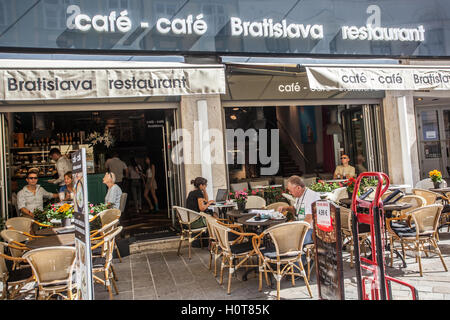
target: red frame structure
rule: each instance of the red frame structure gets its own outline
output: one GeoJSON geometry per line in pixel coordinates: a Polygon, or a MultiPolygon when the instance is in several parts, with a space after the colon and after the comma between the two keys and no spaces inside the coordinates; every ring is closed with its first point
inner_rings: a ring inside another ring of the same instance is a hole
{"type": "Polygon", "coordinates": [[[408,287],[412,293],[413,300],[418,299],[418,294],[416,289],[411,285],[397,279],[391,277],[385,274],[385,245],[386,241],[385,236],[385,224],[383,204],[381,197],[389,188],[389,178],[386,174],[379,172],[366,172],[359,175],[356,181],[352,197],[351,212],[352,210],[352,225],[355,261],[355,269],[357,277],[358,291],[359,300],[392,300],[391,285],[392,282],[408,287]],[[359,234],[358,229],[358,223],[368,224],[370,226],[371,240],[371,259],[364,258],[360,256],[359,234]],[[373,201],[359,199],[358,192],[362,179],[366,177],[377,178],[378,182],[373,201]],[[362,276],[362,269],[371,273],[371,276],[362,276]],[[370,285],[370,295],[365,289],[370,285]],[[387,182],[383,188],[383,181],[387,182]]]}

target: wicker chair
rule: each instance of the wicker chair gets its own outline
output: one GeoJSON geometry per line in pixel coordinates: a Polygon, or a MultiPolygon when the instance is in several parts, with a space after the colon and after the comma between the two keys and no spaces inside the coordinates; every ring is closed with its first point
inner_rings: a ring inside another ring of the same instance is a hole
{"type": "Polygon", "coordinates": [[[116,294],[118,294],[118,290],[115,281],[114,272],[112,266],[113,253],[115,245],[115,238],[122,230],[122,225],[105,233],[102,237],[101,241],[90,248],[93,251],[99,247],[105,248],[101,251],[104,252],[101,256],[93,256],[92,264],[93,280],[97,282],[106,286],[111,300],[113,297],[111,286],[111,282],[113,284],[116,294]],[[102,273],[105,279],[102,279],[96,275],[96,273],[102,273]]]}
{"type": "Polygon", "coordinates": [[[258,267],[258,264],[249,264],[251,257],[256,255],[255,249],[254,249],[250,240],[246,241],[244,240],[257,235],[254,233],[244,233],[236,231],[215,221],[211,221],[211,225],[214,233],[217,239],[217,242],[222,254],[222,260],[220,274],[220,284],[223,285],[223,272],[224,268],[228,268],[229,272],[228,279],[227,294],[231,294],[231,280],[233,273],[237,271],[241,267],[245,266],[246,268],[251,267],[258,267]],[[236,243],[232,244],[230,237],[231,234],[235,234],[240,240],[236,243]],[[235,264],[236,259],[238,262],[235,264]]]}
{"type": "Polygon", "coordinates": [[[412,194],[420,196],[426,199],[426,205],[431,205],[436,204],[437,199],[441,197],[442,196],[438,193],[423,189],[414,188],[413,190],[412,188],[412,194]]]}
{"type": "Polygon", "coordinates": [[[8,246],[8,244],[0,241],[0,279],[3,284],[3,291],[1,299],[14,299],[18,297],[21,289],[28,283],[33,282],[34,278],[30,266],[23,268],[14,270],[8,265],[17,261],[22,262],[26,262],[26,260],[22,258],[15,258],[6,254],[5,255],[5,250],[8,246]]]}
{"type": "Polygon", "coordinates": [[[266,279],[268,283],[267,272],[272,272],[277,283],[277,299],[280,300],[280,283],[283,276],[291,275],[292,286],[295,286],[295,276],[302,276],[304,280],[310,296],[312,297],[311,289],[301,259],[303,252],[303,243],[310,225],[302,221],[296,221],[294,222],[284,223],[273,226],[267,229],[258,236],[253,237],[253,246],[259,257],[259,291],[262,291],[262,273],[264,272],[266,279]],[[270,252],[267,248],[261,249],[262,239],[267,235],[270,237],[275,247],[275,252],[270,252]],[[277,269],[272,268],[275,264],[277,269]],[[299,271],[295,272],[294,268],[299,271]]]}
{"type": "Polygon", "coordinates": [[[50,247],[35,249],[27,252],[22,256],[31,265],[38,287],[37,299],[50,299],[53,295],[58,295],[66,299],[73,300],[76,296],[72,291],[77,288],[75,283],[74,285],[72,276],[74,270],[76,250],[75,247],[61,246],[56,246],[54,247],[50,247]],[[67,293],[66,297],[63,293],[67,293]]]}
{"type": "MultiPolygon", "coordinates": [[[[108,225],[112,222],[120,219],[122,211],[119,209],[107,209],[102,211],[90,219],[90,222],[92,222],[98,218],[100,219],[102,228],[98,229],[103,231],[102,232],[108,231],[103,228],[108,225]]],[[[120,262],[122,262],[121,256],[116,244],[115,245],[115,249],[120,262]]],[[[91,230],[91,238],[94,233],[97,234],[99,233],[98,230],[93,230],[92,232],[91,230]]]]}
{"type": "Polygon", "coordinates": [[[289,204],[285,202],[276,202],[274,203],[273,203],[269,205],[267,205],[265,209],[268,210],[277,210],[279,207],[288,206],[289,204]]]}
{"type": "MultiPolygon", "coordinates": [[[[8,243],[9,249],[12,257],[17,258],[22,258],[24,252],[31,250],[23,243],[25,242],[31,239],[31,238],[20,231],[15,230],[5,229],[0,232],[0,236],[8,243]]],[[[14,260],[12,270],[22,267],[20,260],[14,260]]]]}
{"type": "Polygon", "coordinates": [[[30,237],[39,237],[34,235],[35,228],[39,227],[37,226],[44,227],[52,227],[49,225],[43,224],[33,219],[26,217],[16,217],[12,218],[9,218],[5,223],[5,227],[8,229],[21,231],[30,237]]]}
{"type": "Polygon", "coordinates": [[[247,199],[245,207],[247,209],[257,208],[258,209],[264,208],[266,206],[266,202],[265,199],[259,196],[253,196],[251,195],[247,197],[247,199]]]}
{"type": "Polygon", "coordinates": [[[408,213],[411,217],[411,223],[415,226],[395,226],[392,222],[396,220],[400,220],[403,218],[396,218],[388,219],[386,226],[391,238],[391,257],[395,241],[401,242],[403,256],[405,256],[405,250],[411,250],[416,252],[416,260],[419,264],[420,276],[423,276],[421,260],[421,252],[424,251],[427,257],[429,252],[438,254],[446,272],[447,268],[437,244],[437,231],[443,206],[438,204],[416,208],[408,213]],[[430,245],[428,250],[425,246],[426,244],[430,245]],[[434,250],[430,248],[434,246],[434,250]]]}
{"type": "MultiPolygon", "coordinates": [[[[208,232],[209,236],[209,247],[210,257],[209,268],[211,271],[213,256],[214,258],[214,276],[217,277],[217,259],[222,256],[216,235],[215,236],[214,230],[212,225],[212,221],[215,221],[220,224],[230,228],[234,229],[239,232],[243,232],[242,225],[240,224],[229,223],[226,219],[221,219],[217,218],[205,213],[201,212],[199,214],[205,218],[208,232]]],[[[232,233],[229,238],[231,245],[241,240],[242,237],[239,237],[232,233]]]]}
{"type": "MultiPolygon", "coordinates": [[[[352,214],[351,209],[340,206],[340,212],[341,230],[342,234],[343,242],[347,241],[346,246],[348,248],[350,255],[350,267],[353,268],[354,249],[354,245],[353,238],[354,240],[352,229],[352,214]]],[[[363,252],[367,257],[366,247],[370,247],[369,240],[370,232],[363,232],[359,234],[359,240],[360,246],[363,250],[363,252]]]]}
{"type": "Polygon", "coordinates": [[[192,229],[191,225],[196,221],[203,218],[199,213],[189,209],[177,206],[173,206],[176,212],[179,224],[180,224],[180,239],[177,254],[180,255],[181,246],[183,241],[186,240],[188,241],[188,256],[191,260],[191,252],[192,242],[199,238],[202,247],[202,240],[201,236],[207,231],[207,226],[204,227],[192,229]]]}

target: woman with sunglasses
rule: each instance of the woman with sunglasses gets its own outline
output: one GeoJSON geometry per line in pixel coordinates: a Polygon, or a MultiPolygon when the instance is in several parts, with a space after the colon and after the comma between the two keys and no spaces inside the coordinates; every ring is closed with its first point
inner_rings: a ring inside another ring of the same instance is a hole
{"type": "Polygon", "coordinates": [[[120,188],[116,183],[115,185],[115,180],[116,178],[114,173],[112,172],[106,172],[104,178],[103,177],[103,182],[108,188],[107,194],[106,194],[105,198],[105,202],[108,206],[108,207],[116,209],[120,209],[120,199],[122,194],[122,190],[120,188]]]}
{"type": "Polygon", "coordinates": [[[333,178],[336,179],[345,179],[354,178],[356,177],[355,168],[349,164],[350,159],[349,159],[348,155],[344,154],[341,157],[341,161],[342,165],[337,166],[334,173],[333,178]]]}

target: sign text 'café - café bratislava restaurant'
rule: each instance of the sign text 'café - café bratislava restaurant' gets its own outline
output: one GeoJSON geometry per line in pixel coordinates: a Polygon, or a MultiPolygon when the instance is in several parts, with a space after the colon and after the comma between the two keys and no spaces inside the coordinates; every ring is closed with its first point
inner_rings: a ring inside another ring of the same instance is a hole
{"type": "Polygon", "coordinates": [[[65,155],[84,146],[87,152],[89,202],[102,202],[106,190],[102,182],[108,153],[96,152],[89,144],[89,134],[109,132],[115,139],[114,148],[127,164],[133,157],[144,166],[148,153],[156,167],[157,195],[162,207],[172,219],[171,206],[184,204],[186,195],[191,189],[190,181],[199,175],[207,178],[210,198],[214,197],[218,189],[231,189],[232,184],[268,180],[276,185],[292,174],[300,174],[306,178],[316,176],[326,179],[331,176],[343,153],[348,154],[357,171],[382,171],[388,173],[392,183],[413,185],[427,176],[429,170],[439,168],[448,180],[450,171],[450,7],[446,1],[398,0],[312,0],[296,1],[242,0],[220,1],[190,0],[0,0],[0,150],[1,208],[3,217],[14,216],[14,208],[8,204],[14,188],[11,181],[23,185],[26,171],[31,167],[39,168],[39,182],[42,186],[55,172],[46,155],[51,147],[58,147],[65,155]],[[239,135],[248,138],[240,144],[239,135]]]}

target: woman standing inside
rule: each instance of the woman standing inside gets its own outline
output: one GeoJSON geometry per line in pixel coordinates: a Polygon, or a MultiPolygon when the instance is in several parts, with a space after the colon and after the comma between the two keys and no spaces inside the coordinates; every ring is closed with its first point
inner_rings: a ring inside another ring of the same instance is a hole
{"type": "Polygon", "coordinates": [[[152,210],[158,211],[159,209],[158,204],[158,200],[156,194],[157,184],[155,178],[155,166],[151,161],[150,157],[148,155],[145,160],[146,166],[146,180],[144,192],[144,197],[149,205],[150,211],[154,211],[152,210]],[[154,205],[154,207],[149,197],[149,193],[150,191],[153,199],[154,205]]]}
{"type": "Polygon", "coordinates": [[[131,161],[130,159],[131,164],[128,168],[129,177],[131,182],[131,190],[137,214],[138,213],[142,210],[142,189],[141,182],[144,177],[145,177],[143,173],[142,167],[137,163],[135,158],[131,158],[131,161]]]}

